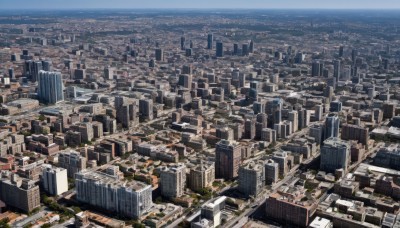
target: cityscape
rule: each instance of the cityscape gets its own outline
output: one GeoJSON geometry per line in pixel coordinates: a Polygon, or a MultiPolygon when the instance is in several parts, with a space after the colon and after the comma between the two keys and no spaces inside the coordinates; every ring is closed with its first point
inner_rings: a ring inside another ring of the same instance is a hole
{"type": "Polygon", "coordinates": [[[124,0],[115,0],[115,8],[112,2],[88,0],[68,8],[48,0],[36,1],[49,6],[42,9],[40,5],[29,7],[24,0],[11,3],[0,2],[0,227],[54,227],[215,228],[309,227],[314,228],[400,228],[400,4],[390,0],[375,9],[374,1],[366,0],[365,7],[355,8],[352,3],[336,7],[299,7],[291,0],[285,0],[271,8],[265,3],[249,0],[247,8],[233,0],[231,6],[224,7],[223,0],[212,8],[195,3],[176,7],[181,1],[172,0],[169,7],[157,0],[137,6],[124,0]]]}

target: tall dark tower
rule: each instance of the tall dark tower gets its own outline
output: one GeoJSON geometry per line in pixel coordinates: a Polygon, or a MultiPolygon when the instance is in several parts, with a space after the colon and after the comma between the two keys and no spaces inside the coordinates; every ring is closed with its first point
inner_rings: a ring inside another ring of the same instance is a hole
{"type": "Polygon", "coordinates": [[[223,45],[222,41],[218,41],[216,44],[216,57],[223,57],[224,54],[223,45]]]}
{"type": "Polygon", "coordinates": [[[238,45],[236,42],[233,47],[233,55],[238,55],[239,50],[238,45]]]}
{"type": "Polygon", "coordinates": [[[208,34],[207,41],[207,49],[210,49],[210,51],[213,47],[213,34],[208,34]]]}
{"type": "Polygon", "coordinates": [[[254,44],[253,40],[251,40],[249,46],[249,53],[253,53],[254,51],[254,44]]]}
{"type": "Polygon", "coordinates": [[[185,50],[185,42],[186,40],[184,36],[182,36],[180,40],[181,48],[181,50],[185,50]]]}
{"type": "Polygon", "coordinates": [[[344,55],[344,47],[342,46],[340,46],[339,51],[339,57],[343,57],[344,55]]]}

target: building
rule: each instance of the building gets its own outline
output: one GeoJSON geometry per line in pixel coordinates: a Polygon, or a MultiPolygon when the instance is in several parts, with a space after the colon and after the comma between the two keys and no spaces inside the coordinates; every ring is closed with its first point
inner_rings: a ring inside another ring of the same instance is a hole
{"type": "Polygon", "coordinates": [[[59,154],[58,159],[58,165],[63,168],[67,169],[67,171],[68,177],[73,178],[75,174],[85,169],[86,169],[87,158],[84,157],[80,155],[80,153],[73,151],[64,151],[59,154]]]}
{"type": "Polygon", "coordinates": [[[76,199],[81,202],[112,212],[125,216],[129,218],[138,219],[145,213],[149,211],[152,206],[152,190],[151,185],[148,185],[141,182],[133,181],[122,181],[115,175],[106,174],[106,173],[84,170],[84,171],[77,173],[75,178],[76,192],[76,199]]]}
{"type": "Polygon", "coordinates": [[[216,145],[216,153],[215,166],[216,178],[223,178],[227,180],[230,180],[238,176],[238,172],[241,161],[241,145],[238,143],[233,141],[221,140],[216,145]]]}
{"type": "Polygon", "coordinates": [[[214,163],[203,163],[202,161],[202,163],[196,166],[190,170],[189,177],[187,181],[188,183],[189,188],[194,191],[198,191],[205,188],[211,187],[215,179],[215,167],[214,163]]]}
{"type": "Polygon", "coordinates": [[[310,117],[311,115],[309,110],[303,109],[298,111],[298,129],[299,129],[307,128],[309,126],[310,122],[310,117]]]}
{"type": "Polygon", "coordinates": [[[35,185],[35,182],[31,180],[19,177],[17,174],[11,174],[8,180],[8,178],[0,180],[0,199],[9,206],[16,208],[28,213],[35,209],[40,207],[40,195],[39,186],[35,185]]]}
{"type": "Polygon", "coordinates": [[[139,102],[139,110],[140,118],[144,120],[153,120],[153,100],[149,99],[140,99],[139,102]]]}
{"type": "Polygon", "coordinates": [[[208,34],[207,39],[207,49],[211,50],[212,48],[213,50],[213,34],[208,34]]]}
{"type": "Polygon", "coordinates": [[[299,125],[299,121],[298,112],[296,111],[291,111],[290,113],[289,111],[289,116],[288,120],[292,122],[292,130],[293,132],[297,132],[298,130],[299,125]]]}
{"type": "Polygon", "coordinates": [[[63,84],[61,74],[62,73],[56,72],[41,71],[39,72],[38,83],[38,98],[40,102],[48,104],[54,104],[56,103],[64,100],[63,88],[63,84]]]}
{"type": "Polygon", "coordinates": [[[338,169],[342,169],[346,172],[350,161],[350,149],[351,149],[349,141],[345,141],[335,137],[324,140],[324,144],[321,148],[321,153],[320,170],[328,172],[333,173],[338,169]]]}
{"type": "Polygon", "coordinates": [[[330,103],[330,107],[329,111],[332,112],[341,112],[342,110],[342,102],[338,101],[333,101],[330,103]]]}
{"type": "Polygon", "coordinates": [[[330,114],[326,117],[324,129],[324,134],[323,138],[326,139],[333,137],[339,137],[339,133],[340,121],[339,117],[335,114],[330,114]]]}
{"type": "MultiPolygon", "coordinates": [[[[225,206],[225,202],[227,198],[226,196],[221,196],[217,198],[216,198],[202,206],[199,218],[197,219],[201,221],[203,219],[207,220],[208,227],[214,228],[216,227],[220,227],[222,219],[222,210],[223,210],[225,206]]],[[[193,222],[191,227],[197,228],[202,227],[203,227],[197,220],[194,224],[193,222]]]]}
{"type": "Polygon", "coordinates": [[[357,125],[343,124],[341,134],[341,139],[346,140],[356,140],[364,145],[367,145],[369,140],[369,129],[357,125]]]}
{"type": "Polygon", "coordinates": [[[279,180],[279,164],[274,161],[275,160],[270,159],[265,163],[264,168],[265,166],[265,181],[266,185],[271,185],[275,183],[279,180]]]}
{"type": "Polygon", "coordinates": [[[288,166],[288,162],[289,158],[288,157],[288,153],[284,151],[277,151],[273,153],[272,160],[277,163],[278,163],[279,171],[279,175],[281,176],[285,176],[291,167],[288,166]]]}
{"type": "Polygon", "coordinates": [[[50,165],[45,165],[42,175],[41,179],[42,185],[44,190],[51,195],[55,195],[56,196],[68,191],[68,183],[67,170],[63,168],[53,167],[50,165]]]}
{"type": "Polygon", "coordinates": [[[155,52],[155,57],[156,61],[164,61],[164,53],[162,49],[156,49],[155,52]]]}
{"type": "Polygon", "coordinates": [[[311,126],[310,125],[310,129],[309,133],[310,137],[313,137],[316,143],[319,145],[321,144],[323,140],[324,130],[324,125],[320,124],[315,124],[311,126]]]}
{"type": "Polygon", "coordinates": [[[191,89],[192,85],[192,75],[188,74],[181,74],[179,77],[178,85],[179,85],[185,88],[190,89],[191,89]]]}
{"type": "Polygon", "coordinates": [[[389,168],[397,170],[400,170],[400,144],[391,144],[389,145],[379,149],[376,155],[374,160],[374,164],[381,167],[389,168]]]}
{"type": "Polygon", "coordinates": [[[264,170],[265,172],[264,163],[262,162],[255,162],[253,161],[249,163],[241,166],[240,165],[238,176],[238,190],[242,193],[247,197],[253,196],[254,197],[258,196],[262,191],[265,185],[265,175],[264,170]]]}
{"type": "Polygon", "coordinates": [[[216,57],[222,57],[224,56],[224,52],[223,45],[222,41],[217,41],[216,46],[216,57]]]}
{"type": "Polygon", "coordinates": [[[177,164],[172,166],[164,167],[160,170],[160,182],[161,194],[165,197],[171,198],[175,198],[183,196],[185,190],[186,184],[186,167],[183,163],[179,163],[177,164]]]}
{"type": "Polygon", "coordinates": [[[333,63],[334,67],[334,71],[333,76],[336,80],[338,82],[340,81],[341,77],[341,61],[339,60],[334,60],[333,63]]]}
{"type": "Polygon", "coordinates": [[[278,221],[283,224],[290,225],[297,227],[306,227],[310,224],[317,207],[317,203],[314,201],[301,201],[305,196],[305,191],[295,191],[291,189],[295,193],[289,193],[285,192],[283,193],[279,192],[271,194],[266,200],[266,216],[271,219],[278,221]]]}

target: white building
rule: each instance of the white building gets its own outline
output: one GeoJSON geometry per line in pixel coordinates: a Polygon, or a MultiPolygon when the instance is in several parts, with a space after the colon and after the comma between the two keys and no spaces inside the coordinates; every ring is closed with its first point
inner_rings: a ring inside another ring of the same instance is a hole
{"type": "Polygon", "coordinates": [[[42,184],[45,191],[52,195],[59,195],[63,193],[68,191],[68,183],[67,170],[63,168],[55,167],[50,166],[52,165],[44,165],[44,168],[42,174],[42,184]]]}

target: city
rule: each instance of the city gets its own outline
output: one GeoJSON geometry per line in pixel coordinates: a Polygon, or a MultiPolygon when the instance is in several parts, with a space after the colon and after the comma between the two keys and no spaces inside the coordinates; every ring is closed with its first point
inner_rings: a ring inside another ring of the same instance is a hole
{"type": "Polygon", "coordinates": [[[400,227],[400,6],[397,2],[392,9],[277,9],[195,8],[110,9],[100,4],[80,9],[66,9],[8,8],[7,3],[0,3],[0,227],[182,227],[203,228],[226,227],[309,227],[313,228],[350,227],[400,227]]]}

